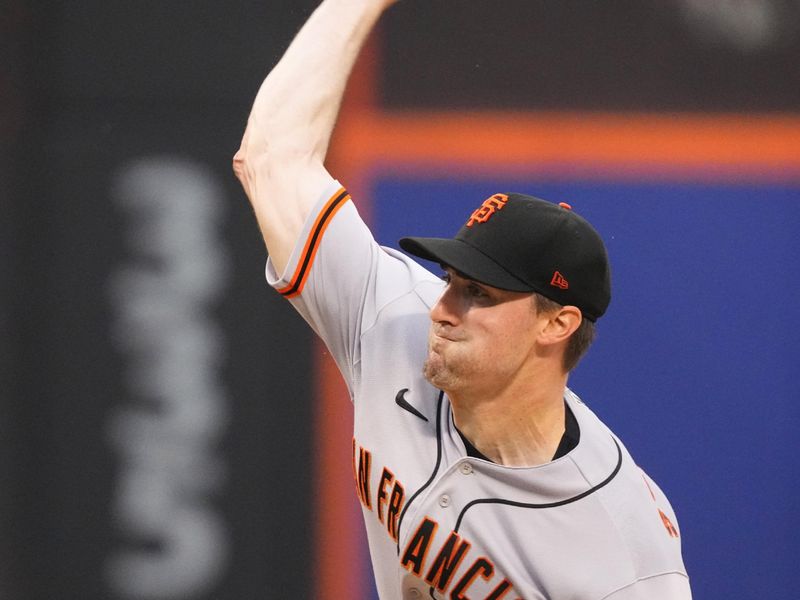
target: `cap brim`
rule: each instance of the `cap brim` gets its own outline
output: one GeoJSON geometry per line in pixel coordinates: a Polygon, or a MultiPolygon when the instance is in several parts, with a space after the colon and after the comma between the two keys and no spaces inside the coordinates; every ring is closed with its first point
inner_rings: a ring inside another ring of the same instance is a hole
{"type": "Polygon", "coordinates": [[[450,267],[469,278],[482,283],[504,290],[526,292],[534,291],[531,286],[512,275],[492,259],[473,247],[461,240],[444,238],[406,237],[399,240],[400,247],[408,253],[423,259],[439,263],[450,267]]]}

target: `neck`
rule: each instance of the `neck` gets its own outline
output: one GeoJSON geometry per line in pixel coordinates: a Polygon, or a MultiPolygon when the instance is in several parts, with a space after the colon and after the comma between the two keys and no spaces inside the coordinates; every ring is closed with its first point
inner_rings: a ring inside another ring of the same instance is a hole
{"type": "Polygon", "coordinates": [[[538,374],[517,385],[512,385],[491,396],[453,392],[447,392],[452,405],[456,425],[461,432],[481,453],[494,462],[508,466],[534,466],[550,462],[564,433],[565,413],[563,397],[567,376],[559,372],[538,374]]]}

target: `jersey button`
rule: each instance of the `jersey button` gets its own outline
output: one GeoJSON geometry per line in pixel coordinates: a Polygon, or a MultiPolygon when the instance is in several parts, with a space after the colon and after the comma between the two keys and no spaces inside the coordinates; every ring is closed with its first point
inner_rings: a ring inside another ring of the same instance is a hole
{"type": "Polygon", "coordinates": [[[469,475],[473,473],[473,468],[471,464],[467,462],[461,464],[460,468],[460,472],[465,475],[469,475]]]}
{"type": "Polygon", "coordinates": [[[451,498],[447,495],[446,494],[441,496],[439,500],[439,504],[442,508],[446,508],[450,506],[451,502],[451,498]]]}
{"type": "Polygon", "coordinates": [[[408,591],[407,598],[412,599],[417,599],[422,597],[421,593],[418,589],[414,588],[413,588],[408,591]]]}

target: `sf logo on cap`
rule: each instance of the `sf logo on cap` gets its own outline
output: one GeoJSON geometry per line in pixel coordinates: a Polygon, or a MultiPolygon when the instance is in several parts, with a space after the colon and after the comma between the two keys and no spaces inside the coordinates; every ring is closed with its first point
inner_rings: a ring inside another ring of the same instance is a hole
{"type": "Polygon", "coordinates": [[[495,194],[483,202],[481,206],[472,213],[466,225],[467,227],[471,227],[475,223],[484,223],[489,220],[489,218],[504,207],[508,200],[508,196],[505,194],[495,194]]]}

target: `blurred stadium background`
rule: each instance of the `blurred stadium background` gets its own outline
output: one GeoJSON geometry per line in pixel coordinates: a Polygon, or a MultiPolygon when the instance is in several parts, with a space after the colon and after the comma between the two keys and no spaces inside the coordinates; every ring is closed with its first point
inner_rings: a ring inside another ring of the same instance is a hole
{"type": "MultiPolygon", "coordinates": [[[[317,0],[133,2],[3,0],[0,14],[0,598],[16,600],[227,600],[247,598],[372,598],[374,591],[350,474],[349,404],[324,353],[302,322],[263,281],[264,246],[230,166],[256,89],[315,5],[317,0]]],[[[382,242],[391,245],[402,232],[451,234],[478,199],[508,188],[571,203],[605,234],[615,273],[615,297],[595,347],[570,384],[611,425],[673,500],[682,528],[685,558],[697,599],[792,598],[800,587],[798,476],[800,294],[800,3],[795,0],[679,0],[602,2],[522,0],[404,0],[384,19],[354,75],[332,150],[332,171],[350,190],[382,242]]]]}

